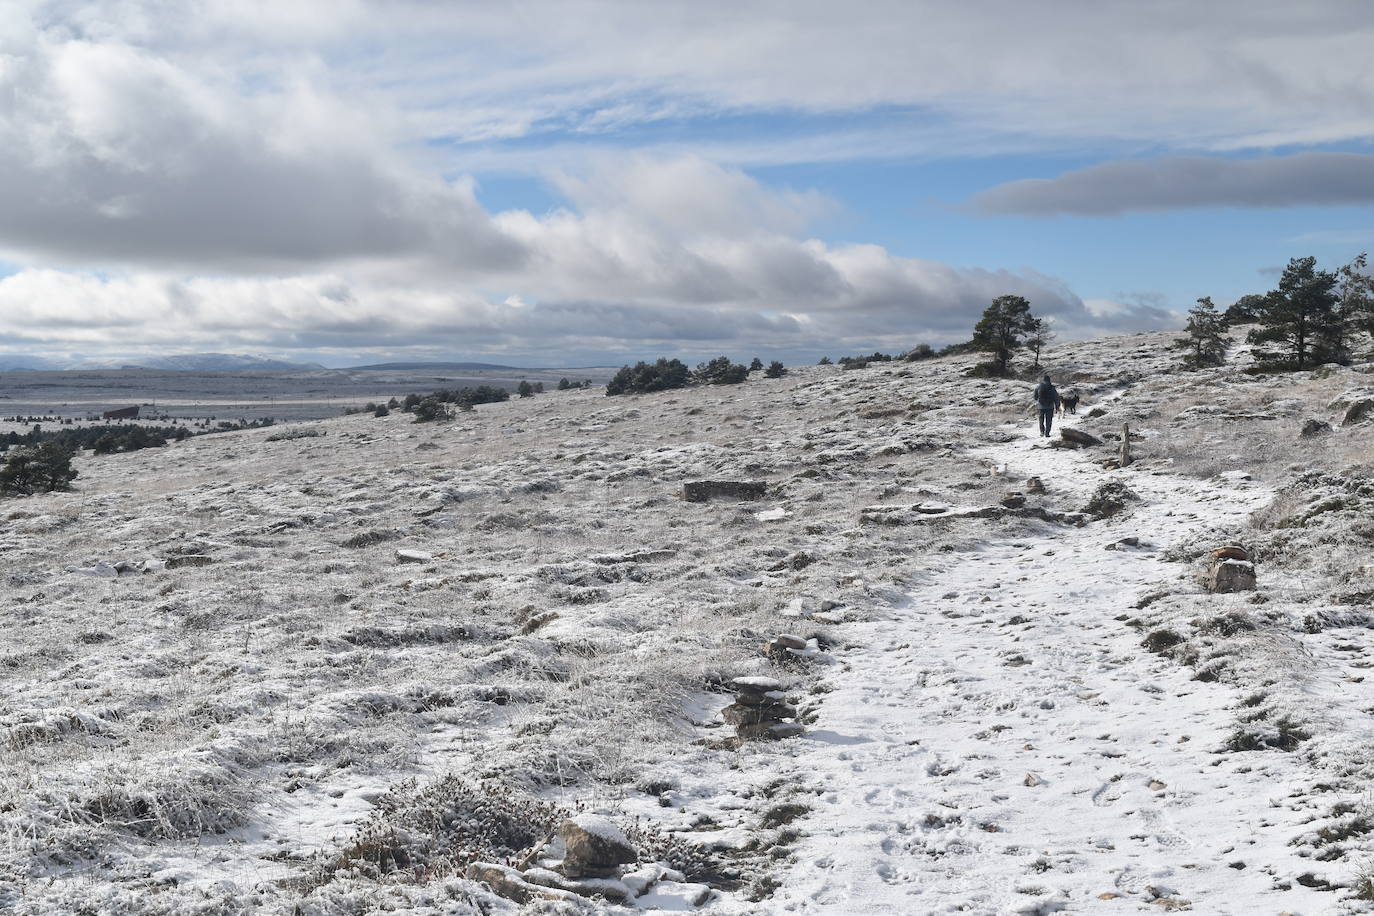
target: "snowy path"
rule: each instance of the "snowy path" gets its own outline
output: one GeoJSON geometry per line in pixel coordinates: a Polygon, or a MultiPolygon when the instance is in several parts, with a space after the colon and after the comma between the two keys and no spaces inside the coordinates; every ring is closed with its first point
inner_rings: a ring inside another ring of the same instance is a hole
{"type": "MultiPolygon", "coordinates": [[[[1267,491],[1133,471],[1117,472],[1145,499],[1120,519],[994,544],[979,553],[955,555],[891,618],[847,626],[820,715],[808,738],[794,743],[793,775],[818,792],[801,827],[796,864],[771,902],[777,911],[812,913],[1001,913],[1161,911],[1190,900],[1195,911],[1214,913],[1326,912],[1334,897],[1294,885],[1260,866],[1292,858],[1283,849],[1299,827],[1270,802],[1285,795],[1285,781],[1250,773],[1248,755],[1215,754],[1234,724],[1235,688],[1192,680],[1190,670],[1143,650],[1140,633],[1122,622],[1142,592],[1185,571],[1160,559],[1159,551],[1196,529],[1238,520],[1267,499],[1267,491]],[[1142,547],[1107,551],[1104,546],[1133,534],[1142,547]]],[[[1010,490],[1032,474],[1076,507],[1108,474],[1080,453],[1051,449],[1032,436],[982,455],[991,464],[1006,464],[1010,490]]]]}

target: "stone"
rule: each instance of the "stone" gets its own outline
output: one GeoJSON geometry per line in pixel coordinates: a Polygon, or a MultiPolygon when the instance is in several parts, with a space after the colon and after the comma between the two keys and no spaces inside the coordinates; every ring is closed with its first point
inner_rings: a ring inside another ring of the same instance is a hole
{"type": "Polygon", "coordinates": [[[730,686],[736,690],[775,691],[782,690],[783,686],[781,682],[773,678],[764,676],[743,676],[731,679],[730,686]]]}
{"type": "Polygon", "coordinates": [[[1362,422],[1367,419],[1374,418],[1374,398],[1362,398],[1352,402],[1347,409],[1341,423],[1343,427],[1350,426],[1362,422]]]}
{"type": "Polygon", "coordinates": [[[1026,496],[1018,492],[1007,493],[999,502],[1004,507],[1014,509],[1024,508],[1026,501],[1026,496]]]}
{"type": "Polygon", "coordinates": [[[634,863],[638,858],[638,852],[612,822],[601,816],[583,813],[564,821],[556,831],[565,848],[565,855],[561,868],[566,877],[613,877],[619,865],[634,863]]]}
{"type": "Polygon", "coordinates": [[[427,552],[413,549],[396,549],[396,558],[399,563],[426,563],[430,562],[434,559],[433,555],[427,552]]]}
{"type": "Polygon", "coordinates": [[[1044,494],[1046,490],[1044,483],[1037,475],[1026,479],[1024,486],[1026,493],[1035,495],[1044,494]]]}
{"type": "Polygon", "coordinates": [[[785,718],[791,718],[797,715],[797,708],[783,704],[771,704],[754,706],[736,703],[725,707],[722,711],[722,716],[727,723],[736,726],[755,725],[767,722],[778,722],[785,718]]]}
{"type": "Polygon", "coordinates": [[[779,740],[802,736],[805,732],[805,727],[797,723],[775,722],[741,726],[736,729],[740,738],[748,740],[779,740]]]}
{"type": "Polygon", "coordinates": [[[1080,447],[1098,446],[1103,444],[1101,439],[1083,431],[1072,427],[1062,427],[1060,432],[1061,440],[1067,443],[1080,447]]]}
{"type": "Polygon", "coordinates": [[[187,555],[175,556],[167,559],[166,564],[166,569],[174,569],[188,567],[202,567],[207,566],[213,563],[213,559],[209,556],[201,554],[189,554],[187,555]]]}
{"type": "Polygon", "coordinates": [[[779,634],[774,638],[773,642],[782,647],[789,649],[802,650],[807,647],[807,643],[805,639],[793,634],[779,634]]]}
{"type": "Polygon", "coordinates": [[[786,703],[786,694],[782,691],[758,691],[745,689],[737,691],[735,703],[746,706],[763,706],[786,703]]]}
{"type": "Polygon", "coordinates": [[[1106,415],[1109,412],[1104,408],[1100,406],[1095,406],[1086,413],[1086,418],[1099,418],[1106,415]]]}
{"type": "Polygon", "coordinates": [[[1231,593],[1256,589],[1256,575],[1254,566],[1251,562],[1232,559],[1221,559],[1213,562],[1205,576],[1204,583],[1208,591],[1215,593],[1231,593]]]}
{"type": "Polygon", "coordinates": [[[1086,515],[1099,519],[1106,518],[1117,514],[1124,510],[1127,503],[1139,500],[1139,496],[1118,480],[1108,480],[1100,485],[1082,511],[1086,515]]]}
{"type": "Polygon", "coordinates": [[[1209,553],[1209,557],[1219,560],[1231,559],[1233,560],[1250,561],[1251,557],[1246,549],[1238,545],[1228,545],[1215,549],[1209,553]]]}
{"type": "Polygon", "coordinates": [[[763,498],[766,492],[766,483],[762,481],[745,481],[705,480],[685,482],[683,486],[683,499],[690,502],[705,502],[717,498],[744,500],[757,500],[763,498]]]}
{"type": "Polygon", "coordinates": [[[1332,430],[1331,424],[1325,421],[1309,418],[1304,423],[1299,434],[1300,438],[1312,438],[1330,433],[1332,430]]]}

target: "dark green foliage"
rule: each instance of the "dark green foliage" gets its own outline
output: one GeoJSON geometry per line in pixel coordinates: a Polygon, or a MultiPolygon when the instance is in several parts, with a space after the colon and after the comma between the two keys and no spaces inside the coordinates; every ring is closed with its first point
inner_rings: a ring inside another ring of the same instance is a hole
{"type": "Polygon", "coordinates": [[[1257,323],[1264,301],[1265,296],[1254,294],[1249,294],[1241,297],[1227,307],[1223,314],[1223,318],[1228,326],[1257,323]]]}
{"type": "Polygon", "coordinates": [[[374,417],[380,418],[388,416],[390,412],[389,408],[385,405],[379,405],[374,409],[373,414],[374,417]]]}
{"type": "Polygon", "coordinates": [[[904,358],[908,361],[919,361],[932,358],[937,355],[933,347],[927,344],[919,344],[907,353],[904,358]]]}
{"type": "Polygon", "coordinates": [[[1015,295],[1005,295],[997,298],[988,306],[979,322],[975,326],[971,343],[979,350],[991,353],[993,370],[996,375],[1003,376],[1007,374],[1013,353],[1025,345],[1025,338],[1034,332],[1036,319],[1031,313],[1029,302],[1023,297],[1015,295]]]}
{"type": "Polygon", "coordinates": [[[1342,362],[1348,359],[1345,342],[1347,330],[1339,308],[1339,297],[1336,291],[1338,276],[1333,272],[1317,270],[1315,257],[1292,258],[1280,279],[1278,288],[1265,295],[1258,317],[1259,327],[1249,333],[1248,339],[1251,343],[1272,345],[1271,349],[1257,350],[1258,360],[1269,367],[1302,370],[1328,362],[1342,362]]]}
{"type": "Polygon", "coordinates": [[[721,356],[699,364],[694,374],[694,381],[700,384],[738,384],[747,380],[748,368],[741,364],[733,364],[727,356],[721,356]]]}
{"type": "Polygon", "coordinates": [[[193,434],[190,429],[178,426],[150,426],[138,424],[115,424],[72,427],[48,433],[39,426],[24,434],[11,433],[0,436],[0,447],[36,444],[52,440],[71,452],[86,448],[93,449],[96,454],[110,454],[166,445],[168,439],[184,440],[193,434]]]}
{"type": "Polygon", "coordinates": [[[544,384],[541,380],[540,382],[535,382],[533,387],[534,393],[539,394],[543,393],[545,389],[544,384]]]}
{"type": "Polygon", "coordinates": [[[387,402],[386,406],[391,410],[395,410],[400,408],[401,404],[397,398],[393,397],[387,402]]]}
{"type": "Polygon", "coordinates": [[[406,412],[411,412],[420,404],[423,399],[419,394],[411,393],[406,395],[402,403],[402,409],[406,412]]]}
{"type": "Polygon", "coordinates": [[[1374,276],[1368,272],[1367,254],[1363,252],[1337,271],[1339,281],[1338,288],[1340,316],[1346,327],[1348,333],[1362,332],[1374,334],[1374,276]]]}
{"type": "Polygon", "coordinates": [[[522,380],[517,387],[517,392],[520,398],[528,398],[533,397],[535,390],[533,385],[528,380],[522,380]]]}
{"type": "Polygon", "coordinates": [[[688,367],[679,360],[660,357],[655,363],[651,364],[641,361],[633,367],[623,366],[606,385],[606,395],[616,395],[628,393],[642,393],[681,388],[689,385],[690,375],[688,367]]]}
{"type": "Polygon", "coordinates": [[[24,446],[10,451],[4,465],[0,469],[0,495],[23,495],[69,489],[71,481],[79,475],[71,466],[72,453],[59,442],[50,440],[31,446],[24,446]]]}
{"type": "Polygon", "coordinates": [[[451,419],[451,415],[446,404],[432,396],[421,400],[413,407],[414,422],[419,423],[451,419]]]}
{"type": "Polygon", "coordinates": [[[1179,344],[1189,350],[1184,358],[1184,365],[1193,370],[1221,365],[1224,361],[1228,343],[1225,333],[1226,321],[1216,309],[1209,296],[1197,299],[1197,305],[1189,311],[1186,329],[1187,337],[1179,344]]]}
{"type": "Polygon", "coordinates": [[[892,355],[874,351],[872,355],[848,357],[841,357],[838,362],[846,370],[862,369],[875,362],[889,362],[893,360],[892,355]]]}
{"type": "Polygon", "coordinates": [[[782,362],[777,360],[771,362],[765,371],[764,369],[764,375],[769,378],[779,378],[786,374],[787,370],[782,362]]]}
{"type": "Polygon", "coordinates": [[[764,368],[763,364],[760,358],[754,357],[749,366],[749,371],[758,371],[764,368]]]}
{"type": "Polygon", "coordinates": [[[568,378],[564,377],[560,379],[556,389],[562,391],[571,389],[572,385],[568,378]]]}
{"type": "Polygon", "coordinates": [[[822,356],[817,364],[820,365],[832,365],[832,360],[827,356],[822,356]]]}

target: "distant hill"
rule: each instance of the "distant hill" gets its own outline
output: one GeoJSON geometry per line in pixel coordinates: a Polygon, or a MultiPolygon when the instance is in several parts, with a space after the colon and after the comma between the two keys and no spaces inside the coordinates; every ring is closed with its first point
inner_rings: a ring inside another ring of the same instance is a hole
{"type": "Polygon", "coordinates": [[[40,357],[20,356],[0,357],[0,371],[97,370],[143,369],[169,371],[193,371],[204,372],[317,370],[325,367],[315,363],[298,363],[270,358],[238,354],[201,353],[164,356],[130,357],[115,359],[94,359],[59,361],[40,357]]]}
{"type": "Polygon", "coordinates": [[[411,371],[452,371],[493,370],[518,371],[518,367],[472,362],[394,362],[387,363],[345,367],[352,370],[411,371]]]}

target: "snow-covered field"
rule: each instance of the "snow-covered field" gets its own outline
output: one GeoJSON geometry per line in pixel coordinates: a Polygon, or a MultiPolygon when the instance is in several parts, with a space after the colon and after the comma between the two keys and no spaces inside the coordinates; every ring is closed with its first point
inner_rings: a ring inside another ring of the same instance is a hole
{"type": "MultiPolygon", "coordinates": [[[[1065,345],[1048,357],[1057,381],[1085,395],[1073,425],[1105,437],[1130,422],[1137,462],[1117,471],[1101,466],[1115,448],[1052,449],[1026,412],[1030,382],[966,379],[971,359],[796,369],[783,379],[627,398],[576,390],[483,407],[443,425],[358,415],[309,424],[323,434],[281,439],[281,426],[79,462],[78,490],[0,504],[0,909],[23,913],[493,913],[521,908],[462,876],[465,862],[504,850],[513,865],[563,811],[596,811],[626,829],[644,860],[683,870],[629,905],[690,910],[707,884],[706,913],[1370,912],[1374,686],[1365,682],[1374,596],[1374,425],[1340,426],[1342,393],[1374,386],[1366,365],[1279,377],[1243,375],[1243,357],[1224,369],[1180,374],[1166,333],[1065,345]],[[720,718],[733,677],[778,678],[808,729],[802,738],[741,744],[720,718]],[[1257,558],[1258,591],[1212,596],[1196,582],[1207,551],[1240,542],[1257,558]],[[766,480],[760,501],[684,502],[684,481],[766,480]],[[781,632],[813,641],[801,657],[767,658],[759,645],[781,632]],[[1109,480],[1134,494],[1115,515],[1085,510],[1109,480]],[[1335,427],[1300,438],[1309,417],[1335,427]]],[[[615,910],[614,903],[539,900],[528,911],[615,910]]]]}

